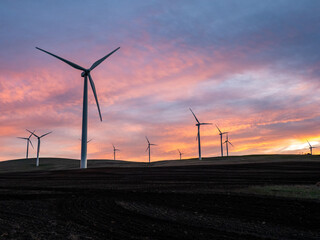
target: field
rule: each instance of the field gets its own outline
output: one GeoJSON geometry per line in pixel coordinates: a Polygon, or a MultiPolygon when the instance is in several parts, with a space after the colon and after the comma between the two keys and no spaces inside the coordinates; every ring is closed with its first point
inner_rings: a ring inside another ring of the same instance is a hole
{"type": "Polygon", "coordinates": [[[79,170],[79,160],[49,158],[41,160],[39,169],[34,167],[35,159],[0,162],[0,239],[320,239],[320,187],[316,186],[320,179],[320,156],[284,155],[258,155],[224,158],[210,158],[199,161],[195,159],[155,162],[150,164],[105,160],[88,161],[88,170],[79,170]]]}

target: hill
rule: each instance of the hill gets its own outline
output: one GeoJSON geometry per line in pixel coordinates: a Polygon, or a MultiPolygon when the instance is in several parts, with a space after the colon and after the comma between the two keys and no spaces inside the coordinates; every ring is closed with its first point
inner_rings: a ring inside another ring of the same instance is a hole
{"type": "MultiPolygon", "coordinates": [[[[320,161],[320,155],[309,156],[311,155],[247,155],[243,156],[218,157],[204,158],[200,161],[196,158],[179,160],[167,160],[151,162],[151,164],[144,162],[137,162],[118,160],[88,159],[88,168],[115,167],[162,167],[179,166],[200,165],[243,164],[248,163],[281,162],[296,161],[294,162],[307,161],[320,161]]],[[[15,172],[45,171],[79,169],[80,161],[76,159],[60,158],[40,158],[40,167],[35,166],[36,158],[31,158],[29,159],[17,159],[0,162],[0,173],[15,172]]]]}

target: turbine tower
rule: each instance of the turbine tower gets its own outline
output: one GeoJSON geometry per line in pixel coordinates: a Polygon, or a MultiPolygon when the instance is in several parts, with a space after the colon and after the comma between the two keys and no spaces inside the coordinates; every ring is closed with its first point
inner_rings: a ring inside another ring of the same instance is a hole
{"type": "Polygon", "coordinates": [[[37,49],[57,58],[62,61],[74,68],[82,71],[81,75],[84,79],[83,105],[82,122],[81,153],[81,157],[80,168],[87,168],[87,131],[88,109],[88,77],[94,95],[98,110],[100,118],[100,121],[102,121],[102,118],[96,91],[94,82],[93,81],[90,72],[100,64],[107,58],[117,51],[120,47],[117,48],[99,60],[92,64],[92,65],[89,69],[85,69],[85,68],[51,53],[37,47],[36,46],[37,49]]]}
{"type": "Polygon", "coordinates": [[[148,141],[148,146],[146,150],[146,151],[149,150],[149,165],[150,163],[150,159],[151,151],[151,147],[149,146],[153,146],[151,145],[156,146],[158,145],[156,144],[151,144],[147,137],[146,136],[147,143],[148,141]]]}
{"type": "Polygon", "coordinates": [[[116,149],[114,145],[112,143],[114,154],[114,160],[116,160],[116,151],[120,151],[120,149],[116,149]]]}
{"type": "Polygon", "coordinates": [[[222,140],[223,134],[228,134],[228,132],[222,132],[216,124],[216,128],[218,129],[220,137],[221,151],[221,157],[223,157],[223,144],[222,140]]]}
{"type": "Polygon", "coordinates": [[[33,145],[30,139],[31,138],[33,134],[31,133],[29,137],[27,138],[22,137],[18,137],[16,138],[27,140],[27,146],[26,157],[26,161],[28,159],[29,143],[30,143],[33,149],[33,145]]]}
{"type": "Polygon", "coordinates": [[[177,149],[179,153],[180,157],[180,161],[181,160],[181,156],[185,153],[183,153],[178,149],[177,149]]]}
{"type": "Polygon", "coordinates": [[[198,144],[199,156],[199,160],[201,160],[201,150],[200,135],[200,126],[203,125],[212,125],[212,123],[200,123],[196,116],[193,112],[191,108],[189,108],[192,113],[194,117],[197,122],[195,125],[198,127],[198,132],[197,136],[198,144]]]}
{"type": "Polygon", "coordinates": [[[27,131],[29,132],[33,135],[38,139],[37,152],[37,158],[36,165],[38,168],[39,164],[39,159],[40,143],[40,139],[45,136],[51,133],[52,133],[52,131],[44,134],[40,136],[39,136],[28,130],[27,131]]]}
{"type": "Polygon", "coordinates": [[[226,141],[224,143],[226,144],[226,148],[227,156],[228,158],[228,144],[229,144],[233,147],[234,147],[232,143],[228,140],[228,132],[226,135],[226,141]]]}
{"type": "MultiPolygon", "coordinates": [[[[91,139],[87,141],[87,143],[91,142],[93,139],[91,139]]],[[[79,139],[81,141],[82,141],[80,137],[79,139]]]]}
{"type": "Polygon", "coordinates": [[[308,140],[307,141],[309,145],[310,153],[312,156],[312,149],[317,147],[314,147],[310,144],[308,140]]]}

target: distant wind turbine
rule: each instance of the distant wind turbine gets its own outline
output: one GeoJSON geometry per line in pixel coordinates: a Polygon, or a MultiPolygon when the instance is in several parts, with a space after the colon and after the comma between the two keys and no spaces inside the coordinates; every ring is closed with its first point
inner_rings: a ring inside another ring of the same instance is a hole
{"type": "Polygon", "coordinates": [[[156,144],[151,144],[147,137],[146,136],[147,143],[148,141],[148,146],[146,150],[146,151],[149,150],[149,164],[150,162],[151,157],[150,159],[151,152],[151,147],[149,146],[153,146],[151,145],[156,146],[158,145],[156,144]]]}
{"type": "Polygon", "coordinates": [[[178,149],[177,149],[179,153],[180,157],[180,161],[181,160],[181,156],[185,153],[183,153],[178,149]]]}
{"type": "Polygon", "coordinates": [[[317,147],[314,147],[310,144],[308,140],[307,141],[309,145],[310,153],[312,156],[312,149],[317,147]]]}
{"type": "Polygon", "coordinates": [[[216,128],[218,129],[220,137],[221,151],[221,157],[223,157],[223,144],[222,140],[223,134],[228,134],[228,132],[222,132],[216,124],[216,128]]]}
{"type": "Polygon", "coordinates": [[[28,159],[28,155],[29,143],[30,143],[33,149],[33,145],[30,139],[31,138],[33,134],[31,133],[29,137],[27,138],[22,137],[18,137],[16,138],[27,140],[27,146],[26,157],[26,161],[28,159]]]}
{"type": "Polygon", "coordinates": [[[88,79],[89,77],[90,84],[94,95],[98,110],[101,122],[102,118],[96,91],[94,82],[93,81],[90,72],[100,64],[107,58],[117,51],[120,47],[117,48],[99,60],[92,64],[92,66],[88,69],[86,69],[78,65],[60,57],[37,47],[35,48],[57,58],[62,61],[74,68],[83,71],[81,75],[84,79],[84,87],[83,102],[82,125],[82,135],[81,140],[82,138],[81,147],[81,159],[80,168],[87,168],[87,122],[88,116],[88,79]]]}
{"type": "Polygon", "coordinates": [[[37,152],[37,158],[36,165],[38,168],[39,164],[39,160],[40,144],[40,139],[45,136],[51,133],[52,133],[52,131],[44,134],[40,136],[36,135],[35,133],[28,130],[27,131],[29,132],[33,135],[38,139],[37,152]]]}
{"type": "Polygon", "coordinates": [[[116,151],[120,151],[120,149],[116,149],[114,145],[112,143],[114,154],[114,160],[116,160],[116,151]]]}
{"type": "Polygon", "coordinates": [[[224,142],[226,145],[226,149],[227,155],[228,157],[228,144],[229,144],[233,147],[234,147],[232,143],[229,141],[228,136],[228,132],[226,135],[226,141],[224,142]]]}
{"type": "Polygon", "coordinates": [[[191,108],[189,108],[192,113],[194,117],[197,122],[197,124],[195,124],[198,128],[198,132],[197,136],[198,144],[199,156],[199,160],[201,160],[201,150],[200,135],[200,126],[203,125],[212,125],[212,123],[200,123],[196,116],[193,112],[191,108]]]}

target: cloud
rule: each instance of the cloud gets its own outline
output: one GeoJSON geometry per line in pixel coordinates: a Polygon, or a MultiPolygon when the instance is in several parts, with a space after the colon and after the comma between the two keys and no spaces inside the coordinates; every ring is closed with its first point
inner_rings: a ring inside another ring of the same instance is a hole
{"type": "MultiPolygon", "coordinates": [[[[25,143],[17,141],[16,136],[25,136],[25,128],[35,129],[39,132],[54,131],[42,150],[43,156],[61,156],[79,158],[80,147],[83,85],[81,72],[50,56],[35,49],[38,46],[85,67],[89,67],[92,63],[117,47],[122,48],[94,70],[92,74],[96,87],[104,121],[100,122],[92,93],[89,88],[89,136],[94,139],[88,147],[90,158],[112,158],[112,142],[122,150],[119,156],[123,159],[145,161],[146,135],[160,146],[153,150],[153,160],[178,158],[177,147],[186,152],[185,157],[193,157],[197,155],[194,120],[188,108],[192,108],[201,121],[216,123],[222,128],[230,132],[230,139],[235,146],[230,153],[242,154],[275,152],[285,153],[294,151],[289,146],[303,142],[305,138],[316,139],[320,137],[318,128],[319,116],[315,107],[319,102],[319,54],[318,50],[320,17],[317,11],[319,1],[305,1],[293,4],[289,1],[266,2],[248,1],[204,1],[120,1],[80,1],[76,4],[63,1],[35,1],[28,3],[21,1],[3,1],[0,13],[1,26],[0,93],[1,114],[0,119],[1,160],[24,157],[25,143]]],[[[219,137],[214,126],[201,129],[203,153],[209,156],[219,155],[219,137]]]]}

